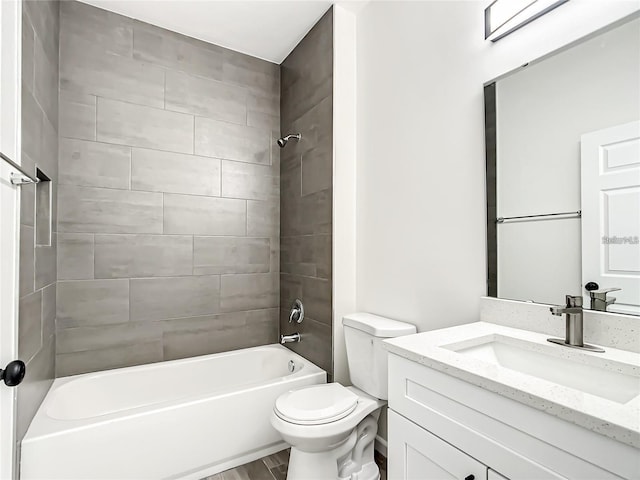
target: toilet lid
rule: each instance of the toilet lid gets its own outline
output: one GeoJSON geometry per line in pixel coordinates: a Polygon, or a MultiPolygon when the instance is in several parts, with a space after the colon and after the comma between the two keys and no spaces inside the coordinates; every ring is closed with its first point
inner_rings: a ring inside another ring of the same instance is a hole
{"type": "Polygon", "coordinates": [[[274,412],[281,418],[289,422],[304,425],[313,425],[329,423],[348,416],[356,407],[358,402],[358,396],[338,383],[331,383],[304,387],[287,392],[279,397],[276,401],[274,412]]]}

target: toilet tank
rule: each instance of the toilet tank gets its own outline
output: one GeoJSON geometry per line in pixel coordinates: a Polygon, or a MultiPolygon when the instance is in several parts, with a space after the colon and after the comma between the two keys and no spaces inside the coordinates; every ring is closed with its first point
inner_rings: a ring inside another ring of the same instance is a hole
{"type": "Polygon", "coordinates": [[[388,352],[382,348],[382,341],[388,338],[392,338],[416,333],[416,327],[411,324],[390,319],[367,313],[355,313],[343,317],[344,331],[349,371],[352,384],[372,396],[385,401],[388,397],[388,352]]]}

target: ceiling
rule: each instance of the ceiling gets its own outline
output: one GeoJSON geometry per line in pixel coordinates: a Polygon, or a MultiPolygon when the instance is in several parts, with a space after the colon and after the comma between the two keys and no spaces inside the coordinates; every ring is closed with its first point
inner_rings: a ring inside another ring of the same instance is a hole
{"type": "Polygon", "coordinates": [[[221,1],[213,0],[80,0],[85,3],[177,32],[182,34],[279,64],[280,64],[332,4],[332,0],[312,0],[282,1],[260,0],[256,1],[232,0],[221,1]]]}

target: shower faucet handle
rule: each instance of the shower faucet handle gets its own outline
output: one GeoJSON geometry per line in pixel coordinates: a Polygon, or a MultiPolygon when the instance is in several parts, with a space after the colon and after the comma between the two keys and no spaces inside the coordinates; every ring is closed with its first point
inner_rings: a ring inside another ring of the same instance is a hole
{"type": "Polygon", "coordinates": [[[296,299],[293,303],[290,312],[289,319],[289,323],[302,323],[304,316],[304,307],[300,299],[296,299]]]}

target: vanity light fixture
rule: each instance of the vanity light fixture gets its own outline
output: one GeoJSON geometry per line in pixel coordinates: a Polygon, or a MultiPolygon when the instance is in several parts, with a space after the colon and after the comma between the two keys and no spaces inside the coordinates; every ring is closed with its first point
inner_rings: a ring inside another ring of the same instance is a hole
{"type": "Polygon", "coordinates": [[[565,3],[570,0],[494,0],[485,10],[485,39],[494,42],[522,27],[550,11],[565,3]]]}

